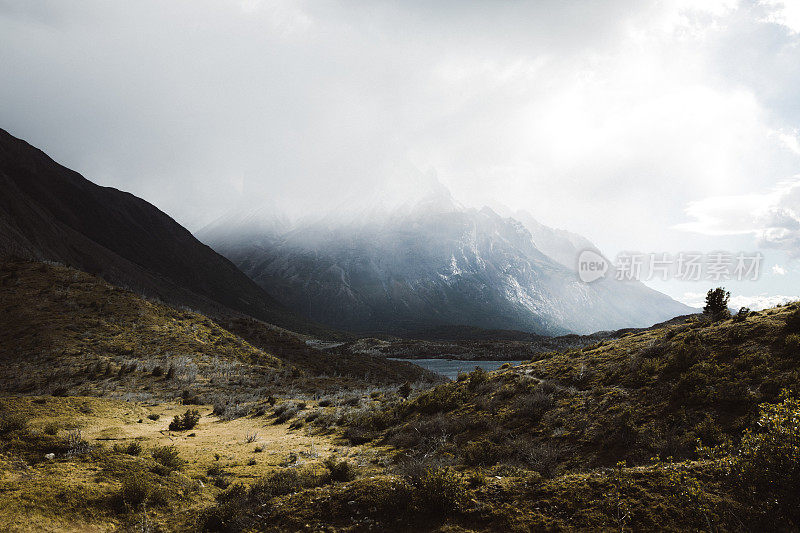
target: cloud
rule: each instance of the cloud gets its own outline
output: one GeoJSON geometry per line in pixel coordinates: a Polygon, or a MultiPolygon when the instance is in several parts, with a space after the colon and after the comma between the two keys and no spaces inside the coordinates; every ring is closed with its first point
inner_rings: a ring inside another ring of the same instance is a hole
{"type": "MultiPolygon", "coordinates": [[[[659,248],[688,201],[720,195],[757,196],[797,170],[800,159],[796,132],[800,125],[795,88],[800,85],[800,36],[791,32],[790,6],[744,0],[609,0],[602,2],[513,2],[443,1],[434,3],[379,0],[364,3],[275,0],[76,2],[0,0],[0,126],[44,149],[56,159],[99,182],[140,194],[194,229],[244,203],[268,203],[298,213],[353,207],[376,190],[406,190],[404,183],[432,170],[462,204],[475,205],[494,202],[529,211],[545,222],[587,234],[606,249],[659,248]]],[[[751,232],[753,223],[734,220],[741,231],[751,232]]]]}
{"type": "Polygon", "coordinates": [[[792,0],[761,0],[761,4],[768,7],[771,11],[764,17],[767,21],[782,25],[789,29],[795,33],[800,33],[800,4],[792,0]]]}
{"type": "MultiPolygon", "coordinates": [[[[769,295],[765,293],[752,296],[738,295],[731,296],[729,303],[729,307],[733,309],[738,309],[742,307],[747,307],[753,310],[761,310],[781,305],[800,300],[800,296],[769,295]]],[[[705,293],[693,292],[687,292],[677,300],[685,304],[695,308],[702,308],[705,303],[705,293]]]]}
{"type": "Polygon", "coordinates": [[[800,176],[790,180],[785,180],[768,192],[759,194],[711,197],[703,200],[690,203],[685,213],[695,220],[675,226],[681,230],[716,236],[725,235],[752,234],[761,247],[785,250],[792,257],[800,257],[800,176]]]}

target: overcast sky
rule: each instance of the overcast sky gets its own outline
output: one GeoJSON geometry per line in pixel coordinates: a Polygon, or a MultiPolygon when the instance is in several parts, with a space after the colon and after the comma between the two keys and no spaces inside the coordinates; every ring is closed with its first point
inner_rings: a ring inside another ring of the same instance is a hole
{"type": "MultiPolygon", "coordinates": [[[[268,204],[295,213],[349,200],[355,191],[390,190],[436,176],[464,206],[498,204],[527,211],[544,223],[585,234],[611,256],[625,249],[674,253],[690,250],[763,251],[768,265],[759,283],[733,284],[735,294],[748,297],[800,296],[800,133],[800,0],[750,0],[468,1],[354,1],[250,0],[122,1],[0,0],[0,125],[96,182],[124,189],[149,200],[193,230],[241,205],[268,204]]],[[[687,301],[706,286],[670,282],[652,285],[687,301]]]]}

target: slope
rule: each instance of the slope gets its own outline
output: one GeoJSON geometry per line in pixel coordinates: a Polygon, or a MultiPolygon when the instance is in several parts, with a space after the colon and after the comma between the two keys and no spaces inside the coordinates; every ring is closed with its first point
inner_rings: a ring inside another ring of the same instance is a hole
{"type": "Polygon", "coordinates": [[[100,276],[117,285],[126,286],[173,303],[188,305],[210,313],[223,313],[229,309],[283,326],[305,331],[326,332],[285,309],[227,260],[195,239],[190,232],[152,205],[130,194],[112,188],[97,186],[76,173],[58,164],[41,151],[0,129],[0,226],[0,255],[14,255],[25,258],[58,261],[100,276]]]}

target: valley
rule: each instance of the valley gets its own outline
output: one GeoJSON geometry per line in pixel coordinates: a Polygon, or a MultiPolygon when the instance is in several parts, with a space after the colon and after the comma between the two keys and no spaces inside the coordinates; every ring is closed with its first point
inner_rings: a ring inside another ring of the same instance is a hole
{"type": "Polygon", "coordinates": [[[579,284],[567,263],[571,252],[589,242],[579,236],[543,226],[521,214],[527,225],[489,210],[463,210],[446,201],[423,213],[392,214],[379,229],[369,224],[354,231],[358,238],[343,246],[341,230],[311,226],[217,246],[231,261],[204,245],[156,207],[127,193],[94,185],[22,141],[0,131],[0,178],[12,194],[0,198],[0,463],[0,531],[252,532],[257,531],[622,531],[633,530],[712,531],[796,530],[799,525],[800,302],[731,315],[723,288],[718,310],[700,313],[638,283],[579,284]],[[411,246],[395,246],[404,233],[411,246]]]}

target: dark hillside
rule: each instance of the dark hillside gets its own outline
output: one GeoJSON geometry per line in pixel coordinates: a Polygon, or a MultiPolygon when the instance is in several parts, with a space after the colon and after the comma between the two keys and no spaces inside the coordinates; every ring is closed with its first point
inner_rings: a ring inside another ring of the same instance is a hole
{"type": "Polygon", "coordinates": [[[117,285],[125,286],[172,303],[192,306],[209,313],[219,314],[229,309],[295,330],[330,333],[291,313],[254,283],[230,262],[193,237],[191,233],[153,205],[126,192],[94,184],[75,172],[58,164],[38,149],[0,129],[0,241],[0,255],[14,255],[25,258],[57,261],[99,276],[117,285]]]}

